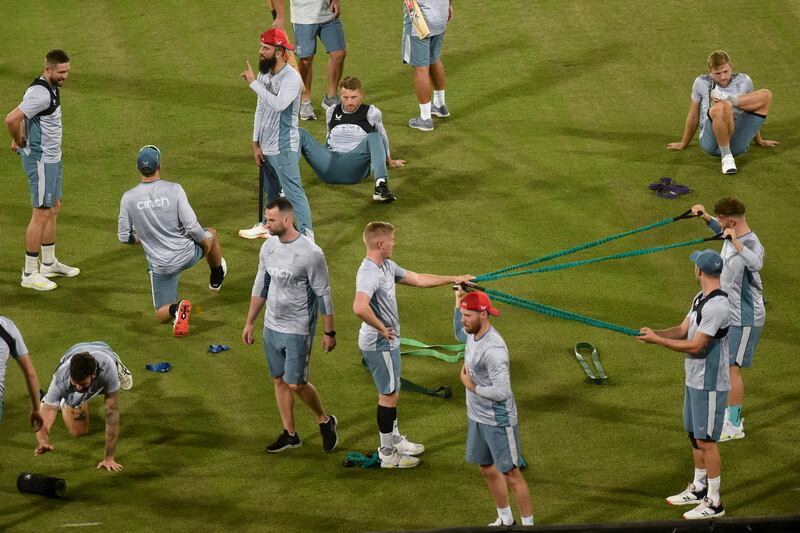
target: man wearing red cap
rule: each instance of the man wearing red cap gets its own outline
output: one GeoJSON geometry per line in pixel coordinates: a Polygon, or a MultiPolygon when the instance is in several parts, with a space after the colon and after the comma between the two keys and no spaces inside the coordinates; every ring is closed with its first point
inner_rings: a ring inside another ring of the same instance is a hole
{"type": "Polygon", "coordinates": [[[488,296],[480,291],[465,292],[457,285],[455,295],[454,327],[456,338],[466,344],[464,363],[461,372],[461,380],[465,387],[468,421],[466,459],[469,463],[478,464],[496,504],[498,518],[489,526],[506,526],[514,524],[508,496],[509,488],[514,495],[518,505],[523,525],[534,525],[534,520],[528,485],[520,473],[521,455],[516,405],[510,382],[509,355],[507,347],[501,336],[489,323],[489,315],[499,316],[499,311],[493,307],[488,296]]]}
{"type": "MultiPolygon", "coordinates": [[[[311,218],[311,209],[301,182],[299,167],[300,138],[298,128],[298,114],[302,84],[301,76],[286,63],[287,50],[295,50],[285,32],[279,28],[270,28],[261,35],[259,73],[256,77],[248,60],[246,69],[241,75],[258,96],[253,132],[253,150],[256,163],[260,168],[262,182],[266,184],[267,202],[275,201],[280,195],[281,188],[294,208],[297,229],[313,241],[314,237],[311,218]]],[[[240,236],[251,239],[269,237],[269,232],[260,220],[252,229],[239,231],[240,236]]]]}

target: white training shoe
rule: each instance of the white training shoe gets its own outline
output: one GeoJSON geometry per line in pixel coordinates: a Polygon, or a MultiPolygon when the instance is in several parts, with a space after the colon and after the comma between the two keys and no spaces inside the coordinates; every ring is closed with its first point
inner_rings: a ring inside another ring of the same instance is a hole
{"type": "Polygon", "coordinates": [[[743,425],[743,417],[738,426],[734,425],[727,419],[724,421],[722,431],[718,442],[723,442],[733,440],[743,439],[745,436],[743,425]]]}
{"type": "Polygon", "coordinates": [[[124,365],[116,353],[114,355],[120,383],[120,387],[124,390],[131,390],[133,383],[133,379],[132,374],[128,368],[124,365]]]}
{"type": "Polygon", "coordinates": [[[500,517],[497,517],[495,521],[491,523],[488,524],[489,527],[509,527],[517,524],[514,520],[509,524],[505,524],[500,517]]]}
{"type": "Polygon", "coordinates": [[[405,454],[400,453],[398,449],[394,448],[390,454],[384,454],[380,448],[378,452],[381,463],[381,468],[409,468],[416,467],[420,461],[418,458],[405,454]]]}
{"type": "Polygon", "coordinates": [[[37,271],[27,275],[23,272],[21,280],[21,287],[26,288],[31,288],[40,291],[49,291],[57,288],[57,284],[44,276],[39,272],[37,271]]]}
{"type": "Polygon", "coordinates": [[[58,276],[67,277],[74,277],[80,274],[80,269],[76,267],[72,267],[64,264],[57,260],[50,265],[42,263],[40,267],[40,272],[44,277],[50,278],[58,276]]]}
{"type": "Polygon", "coordinates": [[[248,239],[265,239],[269,237],[269,232],[265,225],[258,221],[252,228],[239,230],[239,236],[248,239]]]}
{"type": "Polygon", "coordinates": [[[682,505],[697,504],[703,500],[707,493],[707,489],[705,486],[700,490],[696,490],[694,484],[690,483],[684,491],[666,498],[666,502],[671,505],[682,505]]]}
{"type": "Polygon", "coordinates": [[[721,158],[721,163],[722,173],[728,175],[737,173],[737,169],[733,155],[726,155],[721,158]]]}
{"type": "Polygon", "coordinates": [[[702,502],[697,507],[683,514],[683,519],[702,519],[717,518],[725,515],[725,511],[723,506],[720,501],[716,506],[707,498],[704,498],[702,502]]]}
{"type": "Polygon", "coordinates": [[[425,449],[424,445],[408,441],[405,435],[402,435],[400,441],[394,444],[395,448],[402,454],[414,456],[421,454],[425,449]]]}

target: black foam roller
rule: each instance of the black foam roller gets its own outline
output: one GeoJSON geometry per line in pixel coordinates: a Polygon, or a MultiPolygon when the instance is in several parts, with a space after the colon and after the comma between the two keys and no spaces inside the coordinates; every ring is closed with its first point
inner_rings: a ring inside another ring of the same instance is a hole
{"type": "Polygon", "coordinates": [[[17,489],[21,492],[41,495],[53,498],[60,498],[66,493],[66,483],[64,479],[38,474],[24,472],[19,474],[17,481],[17,489]]]}

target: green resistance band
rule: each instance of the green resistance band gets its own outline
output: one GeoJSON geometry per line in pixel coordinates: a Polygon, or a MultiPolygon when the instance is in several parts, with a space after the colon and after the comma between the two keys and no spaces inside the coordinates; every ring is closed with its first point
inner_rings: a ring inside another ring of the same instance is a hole
{"type": "Polygon", "coordinates": [[[573,351],[574,355],[587,377],[589,381],[597,385],[605,384],[609,379],[601,363],[599,352],[591,343],[585,342],[578,342],[575,346],[573,351]],[[591,354],[591,358],[594,368],[594,372],[588,361],[582,356],[581,351],[587,352],[591,354]]]}

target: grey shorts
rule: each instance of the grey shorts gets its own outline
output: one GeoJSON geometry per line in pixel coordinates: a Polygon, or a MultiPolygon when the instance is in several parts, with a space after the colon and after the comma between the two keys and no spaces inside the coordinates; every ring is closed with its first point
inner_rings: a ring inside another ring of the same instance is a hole
{"type": "MultiPolygon", "coordinates": [[[[730,148],[733,155],[737,156],[747,151],[751,143],[765,122],[766,116],[748,112],[744,112],[735,119],[734,130],[730,140],[730,148]]],[[[704,151],[710,155],[718,156],[721,154],[719,148],[712,126],[711,118],[709,116],[700,132],[699,141],[699,145],[704,151]]]]}
{"type": "Polygon", "coordinates": [[[265,327],[263,333],[264,348],[270,374],[273,378],[282,377],[284,382],[291,384],[306,384],[308,377],[308,366],[313,340],[313,335],[305,335],[286,333],[274,331],[265,327]]]}
{"type": "Polygon", "coordinates": [[[412,26],[410,20],[407,16],[403,29],[401,50],[403,63],[418,67],[422,67],[431,65],[437,62],[441,55],[441,50],[445,33],[435,35],[422,39],[412,34],[412,26]]]}
{"type": "Polygon", "coordinates": [[[377,391],[381,394],[387,395],[399,391],[401,387],[400,379],[401,373],[401,357],[399,348],[393,349],[386,348],[387,349],[371,350],[361,350],[364,359],[372,375],[377,391]]]}
{"type": "Polygon", "coordinates": [[[521,465],[521,452],[518,429],[518,425],[510,426],[492,426],[480,423],[468,418],[466,453],[466,461],[473,464],[484,465],[494,464],[497,470],[503,474],[521,465]]]}
{"type": "Polygon", "coordinates": [[[197,263],[203,256],[203,249],[200,245],[195,244],[194,256],[182,266],[178,271],[168,274],[158,274],[148,270],[150,277],[154,309],[158,309],[165,305],[178,302],[178,285],[180,273],[197,263]]]}
{"type": "Polygon", "coordinates": [[[728,391],[706,391],[686,386],[685,391],[683,415],[684,428],[687,433],[692,433],[696,439],[718,441],[721,433],[727,401],[728,391]]]}
{"type": "Polygon", "coordinates": [[[36,159],[22,155],[22,164],[28,178],[32,208],[53,207],[61,197],[62,189],[62,165],[61,161],[54,163],[46,163],[36,159]]]}
{"type": "Polygon", "coordinates": [[[730,326],[727,337],[729,350],[729,366],[737,365],[742,368],[751,368],[755,349],[761,333],[762,327],[738,326],[730,326]]]}
{"type": "Polygon", "coordinates": [[[344,50],[346,47],[342,22],[338,17],[326,22],[317,24],[293,24],[293,29],[295,34],[296,46],[296,53],[299,58],[307,58],[316,55],[316,46],[317,36],[322,41],[327,53],[344,50]]]}

